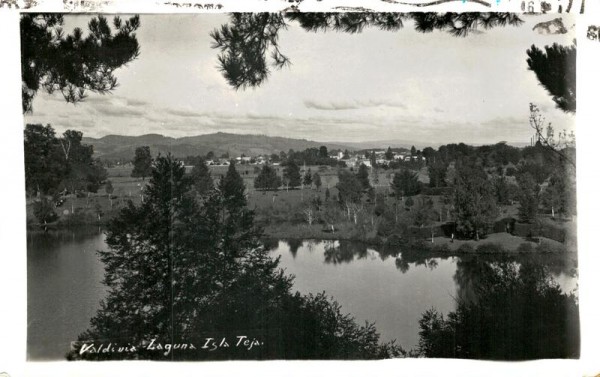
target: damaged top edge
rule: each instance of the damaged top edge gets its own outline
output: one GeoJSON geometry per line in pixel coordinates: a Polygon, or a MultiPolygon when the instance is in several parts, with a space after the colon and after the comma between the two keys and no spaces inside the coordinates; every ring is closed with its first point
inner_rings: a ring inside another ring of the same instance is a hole
{"type": "Polygon", "coordinates": [[[430,11],[473,12],[513,12],[531,14],[549,14],[570,13],[581,14],[586,11],[586,0],[403,0],[365,0],[361,1],[351,0],[227,0],[175,1],[169,0],[157,1],[135,0],[0,0],[0,9],[28,12],[71,12],[78,13],[95,12],[118,13],[136,12],[157,13],[208,13],[265,11],[270,12],[426,12],[430,11]]]}

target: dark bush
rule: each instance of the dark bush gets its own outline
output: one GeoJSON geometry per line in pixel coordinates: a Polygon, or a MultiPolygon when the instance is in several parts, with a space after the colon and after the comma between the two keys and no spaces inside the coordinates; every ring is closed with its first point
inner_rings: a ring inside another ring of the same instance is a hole
{"type": "Polygon", "coordinates": [[[465,244],[467,243],[463,244],[457,249],[458,254],[459,253],[471,253],[475,252],[475,249],[469,244],[465,244]]]}
{"type": "Polygon", "coordinates": [[[493,243],[486,243],[480,245],[476,248],[476,252],[479,253],[502,253],[507,251],[501,245],[493,243]]]}
{"type": "Polygon", "coordinates": [[[522,253],[529,253],[534,251],[534,248],[532,244],[527,242],[523,242],[525,243],[521,243],[517,249],[517,252],[522,253]]]}
{"type": "Polygon", "coordinates": [[[33,203],[33,211],[35,216],[41,224],[44,224],[52,222],[56,220],[58,216],[57,216],[51,203],[44,196],[42,199],[33,203]]]}

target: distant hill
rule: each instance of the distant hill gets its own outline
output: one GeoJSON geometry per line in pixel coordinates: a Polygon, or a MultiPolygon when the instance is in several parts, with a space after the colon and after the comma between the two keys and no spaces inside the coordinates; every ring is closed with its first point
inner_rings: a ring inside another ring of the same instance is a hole
{"type": "MultiPolygon", "coordinates": [[[[423,149],[427,147],[431,147],[437,150],[441,145],[450,144],[452,143],[434,143],[418,141],[402,140],[382,140],[380,141],[348,142],[342,143],[345,145],[356,150],[385,149],[389,147],[393,149],[410,149],[413,145],[417,149],[423,149]]],[[[507,144],[516,147],[521,148],[531,145],[527,142],[508,142],[507,144]]],[[[485,144],[466,142],[465,144],[476,146],[484,145],[485,144]]],[[[492,145],[498,142],[489,142],[485,145],[492,145]]],[[[333,142],[339,144],[341,142],[333,142]]]]}
{"type": "Polygon", "coordinates": [[[149,134],[137,136],[108,135],[100,138],[83,137],[83,143],[94,146],[94,157],[106,160],[129,160],[133,158],[136,147],[143,146],[149,146],[153,156],[170,152],[176,157],[182,158],[188,156],[205,155],[212,150],[217,157],[227,152],[232,157],[236,157],[242,154],[249,156],[277,153],[293,149],[297,151],[324,145],[329,149],[347,149],[351,151],[359,149],[350,145],[312,141],[303,139],[294,139],[282,137],[273,137],[262,135],[243,135],[218,132],[218,133],[178,138],[167,137],[159,134],[149,134]]]}
{"type": "Polygon", "coordinates": [[[428,143],[415,141],[405,140],[383,140],[379,141],[348,142],[343,144],[358,150],[383,149],[387,149],[389,146],[393,149],[406,149],[410,150],[411,147],[414,146],[418,149],[422,149],[426,147],[432,147],[436,149],[443,143],[428,143]]]}

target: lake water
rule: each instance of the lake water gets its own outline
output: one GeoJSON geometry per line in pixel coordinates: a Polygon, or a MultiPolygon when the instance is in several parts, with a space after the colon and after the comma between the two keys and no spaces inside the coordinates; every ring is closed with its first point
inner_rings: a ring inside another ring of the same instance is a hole
{"type": "MultiPolygon", "coordinates": [[[[408,262],[384,255],[362,244],[342,241],[278,241],[270,242],[273,256],[279,256],[287,273],[295,275],[294,288],[303,293],[318,293],[324,291],[342,305],[343,312],[352,313],[359,323],[374,322],[384,341],[394,339],[407,350],[418,344],[418,320],[424,311],[433,307],[443,313],[455,310],[456,298],[468,298],[471,281],[464,276],[477,275],[471,271],[465,271],[465,257],[431,258],[408,262]]],[[[63,359],[73,340],[89,327],[89,322],[99,307],[100,301],[107,293],[102,281],[104,269],[95,251],[106,248],[103,231],[97,229],[44,233],[29,233],[28,238],[28,328],[27,351],[29,360],[50,360],[63,359]]],[[[549,257],[544,257],[554,278],[565,292],[576,291],[576,262],[560,258],[554,261],[549,257]]],[[[523,258],[539,258],[539,255],[515,258],[516,263],[523,258]]]]}

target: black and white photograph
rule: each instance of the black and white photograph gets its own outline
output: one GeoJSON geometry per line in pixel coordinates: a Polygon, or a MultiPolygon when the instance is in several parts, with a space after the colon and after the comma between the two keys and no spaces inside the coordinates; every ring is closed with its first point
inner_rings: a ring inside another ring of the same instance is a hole
{"type": "Polygon", "coordinates": [[[20,18],[24,170],[26,205],[27,361],[83,361],[362,360],[408,358],[439,358],[508,361],[580,358],[580,327],[576,158],[576,16],[568,13],[435,12],[395,13],[361,12],[311,13],[291,11],[274,13],[154,14],[99,14],[21,13],[20,18]]]}

